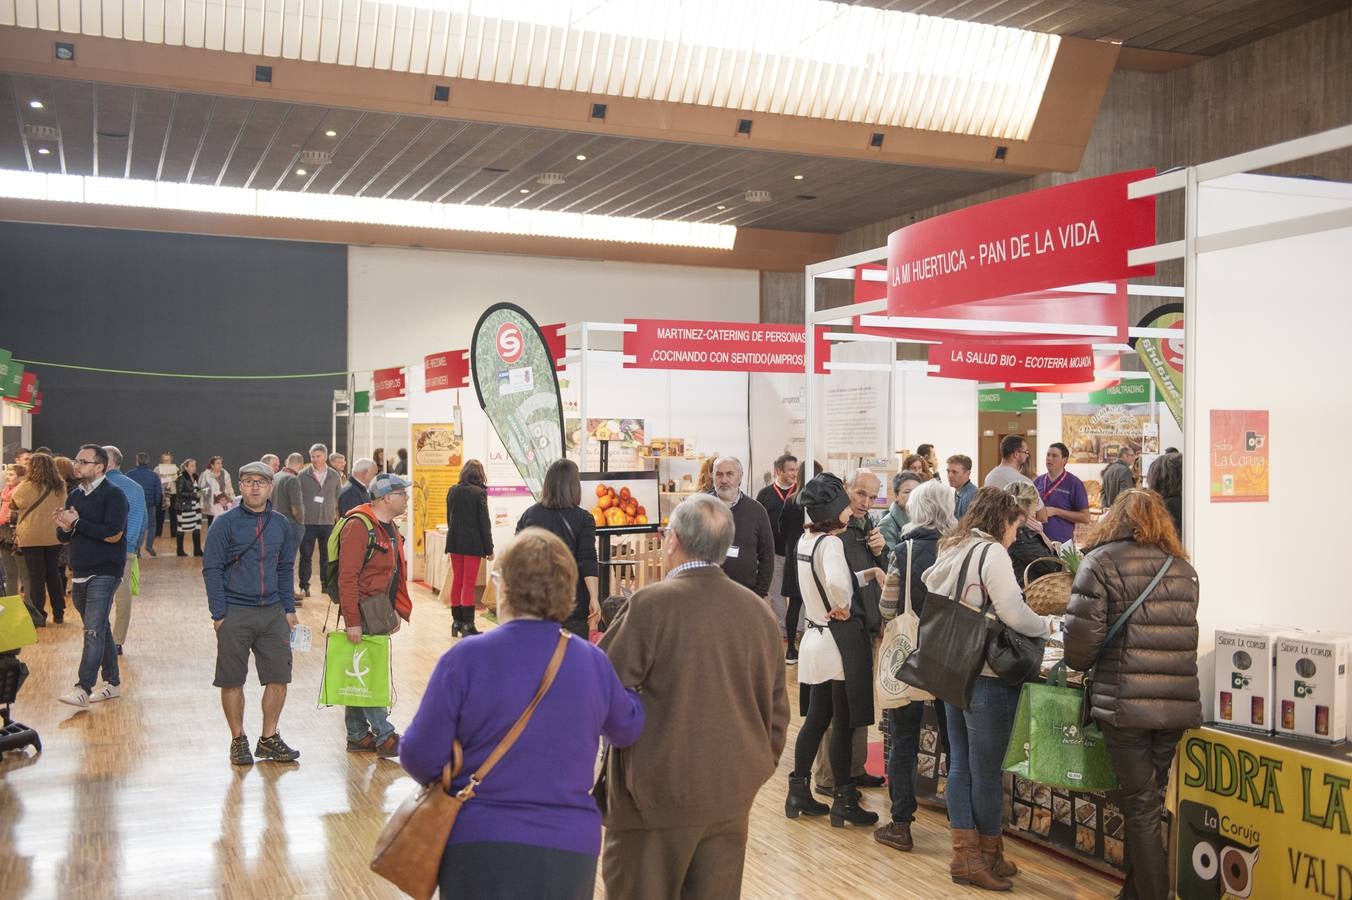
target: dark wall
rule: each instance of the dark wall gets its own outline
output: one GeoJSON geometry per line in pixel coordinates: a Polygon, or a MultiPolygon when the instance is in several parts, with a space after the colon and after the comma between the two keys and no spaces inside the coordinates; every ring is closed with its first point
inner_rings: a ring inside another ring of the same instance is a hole
{"type": "MultiPolygon", "coordinates": [[[[347,369],[347,279],[346,246],[0,222],[0,344],[18,358],[123,370],[229,375],[340,372],[347,369]]],[[[43,411],[33,419],[33,442],[69,455],[84,442],[117,444],[131,461],[136,450],[173,452],[176,460],[220,454],[231,471],[267,452],[306,451],[311,443],[330,439],[332,390],[346,386],[343,377],[257,381],[188,379],[93,373],[35,365],[44,397],[43,411]]]]}

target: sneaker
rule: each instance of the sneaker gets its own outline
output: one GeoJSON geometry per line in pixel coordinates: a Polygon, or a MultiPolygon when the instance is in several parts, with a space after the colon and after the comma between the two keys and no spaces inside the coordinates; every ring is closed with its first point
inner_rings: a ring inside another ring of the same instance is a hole
{"type": "Polygon", "coordinates": [[[250,766],[254,764],[253,756],[249,750],[248,737],[242,734],[232,739],[230,747],[230,761],[233,765],[242,766],[250,766]]]}
{"type": "Polygon", "coordinates": [[[105,684],[89,696],[89,702],[99,702],[120,697],[120,689],[118,685],[105,684]]]}
{"type": "Polygon", "coordinates": [[[790,649],[786,652],[785,661],[787,665],[796,665],[798,661],[798,653],[796,649],[790,649]]]}
{"type": "Polygon", "coordinates": [[[347,752],[374,752],[376,749],[374,735],[368,731],[362,738],[356,741],[349,739],[347,742],[347,752]]]}
{"type": "Polygon", "coordinates": [[[286,745],[278,733],[268,737],[260,737],[255,748],[254,753],[258,758],[284,762],[297,761],[301,753],[286,745]]]}
{"type": "Polygon", "coordinates": [[[85,709],[89,708],[89,695],[84,689],[77,686],[65,694],[58,697],[59,702],[85,709]]]}
{"type": "Polygon", "coordinates": [[[392,758],[399,756],[400,744],[400,736],[396,731],[387,737],[376,750],[377,756],[383,758],[392,758]]]}

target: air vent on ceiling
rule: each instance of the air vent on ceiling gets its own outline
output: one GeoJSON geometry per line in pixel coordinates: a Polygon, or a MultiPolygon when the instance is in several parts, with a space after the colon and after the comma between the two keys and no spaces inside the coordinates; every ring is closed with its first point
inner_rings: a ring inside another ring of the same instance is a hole
{"type": "Polygon", "coordinates": [[[796,199],[802,201],[811,201],[817,199],[817,195],[803,194],[794,195],[796,199]]]}
{"type": "Polygon", "coordinates": [[[61,136],[59,128],[45,125],[24,124],[24,134],[26,138],[37,140],[50,141],[59,140],[61,136]]]}
{"type": "Polygon", "coordinates": [[[508,172],[511,170],[507,168],[489,166],[485,167],[482,167],[481,171],[489,173],[499,174],[508,172]]]}
{"type": "Polygon", "coordinates": [[[127,140],[129,137],[129,133],[124,132],[104,131],[97,132],[97,137],[101,139],[112,140],[127,140]]]}
{"type": "Polygon", "coordinates": [[[772,198],[770,192],[765,190],[748,190],[745,194],[745,201],[752,203],[766,203],[770,202],[772,198]]]}
{"type": "Polygon", "coordinates": [[[332,160],[331,154],[327,151],[315,150],[303,150],[300,155],[299,162],[305,165],[316,167],[323,166],[329,164],[332,160]]]}
{"type": "Polygon", "coordinates": [[[556,186],[565,184],[565,178],[563,174],[555,172],[546,172],[537,176],[536,183],[542,186],[556,186]]]}

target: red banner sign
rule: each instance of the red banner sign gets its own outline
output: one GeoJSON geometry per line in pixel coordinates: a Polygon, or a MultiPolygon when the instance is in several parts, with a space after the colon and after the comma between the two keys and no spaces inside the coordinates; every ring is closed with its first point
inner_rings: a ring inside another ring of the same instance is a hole
{"type": "Polygon", "coordinates": [[[1155,175],[1149,168],[1090,179],[989,202],[918,222],[890,234],[888,245],[887,295],[889,315],[905,316],[945,306],[1068,285],[1154,274],[1154,265],[1128,266],[1127,251],[1155,244],[1155,197],[1128,200],[1127,184],[1155,175]]]}
{"type": "Polygon", "coordinates": [[[559,361],[566,356],[566,336],[558,333],[566,326],[562,323],[541,326],[541,330],[544,336],[545,342],[551,356],[555,362],[555,371],[563,371],[564,367],[559,361]]]}
{"type": "Polygon", "coordinates": [[[1094,370],[1094,355],[1090,344],[1068,347],[1003,343],[996,345],[958,340],[947,340],[928,347],[928,363],[939,367],[939,377],[991,381],[1000,380],[1039,383],[1088,381],[1092,379],[1094,370]]]}
{"type": "Polygon", "coordinates": [[[376,370],[373,375],[373,400],[380,401],[403,397],[405,396],[405,373],[402,367],[391,368],[376,370]]]}
{"type": "MultiPolygon", "coordinates": [[[[1071,393],[1099,391],[1119,384],[1121,379],[1109,378],[1095,378],[1091,380],[1074,383],[1032,383],[1006,384],[1006,390],[1039,393],[1071,393]]],[[[1094,369],[1098,372],[1108,373],[1121,371],[1121,358],[1116,354],[1096,355],[1094,369]]]]}
{"type": "Polygon", "coordinates": [[[457,389],[467,387],[469,382],[469,367],[467,357],[468,350],[452,350],[426,356],[424,362],[424,390],[428,392],[440,390],[457,389]]]}
{"type": "Polygon", "coordinates": [[[43,391],[36,391],[34,404],[30,411],[31,415],[36,415],[41,412],[43,399],[43,391]]]}
{"type": "MultiPolygon", "coordinates": [[[[624,320],[638,329],[624,334],[624,354],[636,357],[636,362],[624,364],[629,368],[755,372],[801,374],[804,370],[805,339],[803,326],[753,323],[670,320],[624,320]]],[[[817,373],[825,373],[824,364],[829,357],[829,347],[825,339],[825,328],[818,327],[814,333],[814,348],[817,373]]]]}
{"type": "Polygon", "coordinates": [[[22,376],[18,395],[16,399],[18,403],[25,405],[32,405],[35,401],[37,390],[37,377],[35,373],[31,372],[25,372],[22,376]]]}

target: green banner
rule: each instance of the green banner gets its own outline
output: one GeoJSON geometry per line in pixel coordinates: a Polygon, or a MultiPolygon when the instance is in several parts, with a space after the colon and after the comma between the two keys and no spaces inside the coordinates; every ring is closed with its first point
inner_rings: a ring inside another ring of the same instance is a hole
{"type": "Polygon", "coordinates": [[[980,412],[1021,412],[1036,410],[1036,393],[1024,391],[1008,391],[1000,389],[978,389],[978,407],[980,412]]]}
{"type": "Polygon", "coordinates": [[[1150,386],[1144,378],[1124,380],[1119,384],[1102,390],[1091,392],[1089,396],[1089,403],[1096,405],[1120,405],[1146,403],[1150,402],[1150,386]]]}
{"type": "Polygon", "coordinates": [[[488,308],[477,322],[470,348],[470,361],[478,400],[517,470],[536,499],[541,497],[544,476],[551,463],[565,456],[562,406],[553,356],[539,327],[527,312],[514,304],[498,303],[488,308]]]}
{"type": "Polygon", "coordinates": [[[370,412],[370,391],[356,391],[354,397],[353,407],[352,412],[355,414],[370,412]]]}
{"type": "Polygon", "coordinates": [[[7,376],[3,384],[3,396],[7,398],[14,398],[19,395],[20,387],[24,369],[24,365],[11,361],[8,364],[8,371],[7,376]]]}
{"type": "Polygon", "coordinates": [[[9,350],[0,349],[0,390],[7,383],[12,355],[9,350]]]}
{"type": "Polygon", "coordinates": [[[1178,330],[1178,339],[1142,338],[1132,339],[1135,349],[1155,383],[1159,396],[1165,401],[1179,426],[1183,427],[1184,358],[1183,337],[1183,304],[1175,303],[1158,307],[1144,318],[1137,326],[1145,328],[1169,328],[1178,330]]]}

